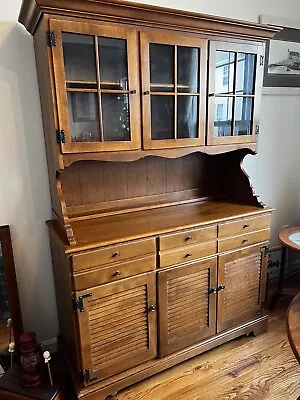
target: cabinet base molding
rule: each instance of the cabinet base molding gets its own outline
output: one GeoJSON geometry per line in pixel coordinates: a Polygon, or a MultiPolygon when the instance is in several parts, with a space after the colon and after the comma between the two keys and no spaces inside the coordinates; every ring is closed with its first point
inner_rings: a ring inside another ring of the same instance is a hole
{"type": "Polygon", "coordinates": [[[116,395],[118,391],[169,368],[227,342],[240,336],[253,334],[256,336],[267,331],[268,323],[268,315],[263,315],[255,319],[220,333],[203,341],[202,342],[163,358],[150,361],[113,377],[100,382],[91,384],[91,386],[81,389],[77,387],[77,398],[87,400],[105,400],[108,396],[112,396],[116,395]]]}

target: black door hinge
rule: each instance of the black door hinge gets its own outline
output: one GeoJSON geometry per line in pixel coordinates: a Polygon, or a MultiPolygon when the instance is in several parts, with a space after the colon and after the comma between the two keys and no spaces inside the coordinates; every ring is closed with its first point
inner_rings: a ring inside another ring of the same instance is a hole
{"type": "Polygon", "coordinates": [[[80,312],[84,312],[84,306],[83,299],[87,298],[92,296],[92,293],[90,293],[82,296],[77,297],[79,298],[78,299],[77,301],[75,297],[73,297],[73,311],[75,312],[79,310],[80,312]]]}
{"type": "Polygon", "coordinates": [[[260,131],[260,129],[259,125],[256,125],[255,128],[255,134],[258,135],[259,135],[260,131]]]}
{"type": "Polygon", "coordinates": [[[264,56],[262,55],[260,55],[260,66],[263,66],[264,64],[264,56]]]}
{"type": "Polygon", "coordinates": [[[57,143],[64,143],[65,145],[66,141],[65,136],[65,131],[63,130],[56,130],[56,139],[57,143]]]}
{"type": "Polygon", "coordinates": [[[263,245],[265,246],[261,246],[260,248],[264,257],[269,253],[269,246],[267,245],[263,245]]]}
{"type": "Polygon", "coordinates": [[[56,47],[57,43],[56,38],[56,32],[50,31],[49,34],[48,39],[49,37],[49,46],[52,47],[56,47]]]}
{"type": "Polygon", "coordinates": [[[83,381],[86,383],[89,383],[98,379],[99,379],[99,376],[98,376],[91,378],[90,375],[90,371],[88,367],[84,372],[82,372],[83,381]]]}

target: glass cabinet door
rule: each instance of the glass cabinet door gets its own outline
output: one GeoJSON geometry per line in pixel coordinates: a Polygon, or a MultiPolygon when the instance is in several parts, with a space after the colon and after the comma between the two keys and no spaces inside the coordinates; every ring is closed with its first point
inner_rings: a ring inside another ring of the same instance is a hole
{"type": "Polygon", "coordinates": [[[209,59],[210,65],[209,81],[208,126],[208,135],[207,144],[211,145],[236,143],[255,142],[259,131],[259,117],[258,113],[263,75],[263,53],[264,49],[262,45],[249,45],[218,42],[210,42],[210,55],[209,59]]]}
{"type": "Polygon", "coordinates": [[[206,88],[206,81],[207,40],[166,34],[150,33],[141,32],[141,39],[142,78],[143,96],[143,145],[145,149],[154,149],[204,145],[205,138],[206,88]]]}
{"type": "Polygon", "coordinates": [[[56,46],[52,47],[54,70],[58,103],[59,127],[65,133],[65,143],[61,144],[63,153],[79,152],[130,150],[141,148],[140,129],[138,66],[138,53],[137,32],[133,29],[97,25],[67,21],[50,20],[51,30],[56,33],[56,46]]]}

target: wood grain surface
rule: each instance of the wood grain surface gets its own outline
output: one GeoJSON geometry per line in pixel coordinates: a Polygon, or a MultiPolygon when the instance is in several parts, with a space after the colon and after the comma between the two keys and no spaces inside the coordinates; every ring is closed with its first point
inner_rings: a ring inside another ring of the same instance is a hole
{"type": "Polygon", "coordinates": [[[268,332],[256,338],[242,337],[195,358],[122,391],[116,396],[115,400],[213,400],[296,400],[300,395],[300,368],[290,348],[286,332],[286,325],[285,321],[286,307],[276,309],[270,319],[268,332]]]}
{"type": "Polygon", "coordinates": [[[300,293],[298,293],[298,294],[293,300],[288,310],[287,317],[287,327],[288,335],[292,349],[296,357],[300,364],[300,293]]]}

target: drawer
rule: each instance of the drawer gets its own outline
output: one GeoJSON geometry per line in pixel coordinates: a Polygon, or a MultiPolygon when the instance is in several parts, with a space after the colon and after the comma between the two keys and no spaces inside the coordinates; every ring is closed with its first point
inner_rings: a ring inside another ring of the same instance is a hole
{"type": "Polygon", "coordinates": [[[231,236],[241,234],[248,232],[270,228],[271,218],[271,214],[266,215],[241,219],[237,221],[220,224],[218,234],[219,237],[231,236]]]}
{"type": "Polygon", "coordinates": [[[217,235],[217,226],[210,226],[212,227],[194,229],[183,231],[177,233],[164,235],[159,238],[159,246],[160,250],[164,250],[178,247],[183,246],[195,244],[200,242],[204,242],[216,239],[217,235]]]}
{"type": "Polygon", "coordinates": [[[139,258],[135,260],[119,263],[115,263],[110,266],[94,269],[89,272],[75,274],[73,278],[74,282],[74,288],[76,291],[103,284],[117,281],[121,279],[133,276],[142,273],[150,271],[155,270],[156,266],[156,256],[154,255],[142,258],[139,258]]]}
{"type": "Polygon", "coordinates": [[[118,244],[83,253],[76,254],[72,256],[73,272],[75,272],[94,267],[122,261],[128,259],[135,257],[147,255],[156,253],[155,239],[151,238],[122,244],[118,244]]]}
{"type": "Polygon", "coordinates": [[[241,235],[224,239],[218,240],[218,252],[223,252],[236,249],[241,248],[257,243],[263,242],[269,240],[270,229],[266,229],[260,231],[248,233],[241,235]]]}
{"type": "Polygon", "coordinates": [[[216,241],[208,242],[196,245],[190,246],[184,246],[177,250],[159,251],[160,262],[160,267],[166,267],[183,263],[195,260],[201,258],[216,254],[217,246],[216,241]]]}

